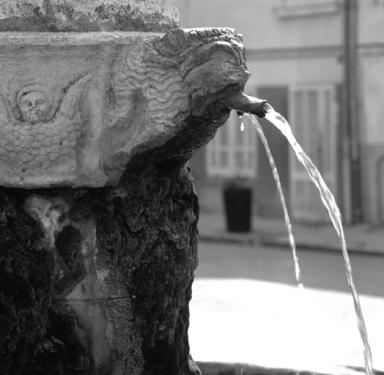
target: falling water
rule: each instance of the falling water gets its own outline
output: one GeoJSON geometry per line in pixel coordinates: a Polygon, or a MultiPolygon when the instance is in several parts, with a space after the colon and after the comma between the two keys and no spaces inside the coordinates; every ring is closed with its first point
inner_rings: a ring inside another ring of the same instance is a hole
{"type": "MultiPolygon", "coordinates": [[[[350,287],[353,299],[355,311],[357,316],[358,326],[360,334],[364,347],[364,355],[366,374],[373,375],[372,355],[368,339],[367,331],[357,291],[353,279],[352,269],[344,233],[341,214],[334,197],[326,184],[319,171],[310,158],[306,154],[295,138],[293,134],[290,126],[283,116],[270,107],[266,113],[265,118],[278,128],[288,141],[293,149],[299,162],[304,166],[311,180],[318,190],[322,201],[327,210],[333,225],[340,239],[342,253],[344,260],[346,270],[347,280],[350,287]]],[[[255,116],[248,116],[256,127],[260,127],[255,116]]]]}
{"type": "Polygon", "coordinates": [[[296,280],[299,288],[303,288],[303,284],[301,282],[301,274],[298,256],[297,253],[295,240],[293,235],[292,226],[287,207],[280,179],[276,165],[271,151],[267,140],[261,126],[255,117],[252,117],[252,121],[255,126],[259,136],[263,144],[266,151],[267,155],[272,171],[275,182],[279,193],[280,201],[283,211],[284,215],[284,219],[288,234],[289,243],[291,248],[294,262],[295,274],[296,280]]]}
{"type": "Polygon", "coordinates": [[[244,126],[244,122],[242,118],[242,116],[239,118],[241,118],[240,131],[243,132],[244,132],[245,128],[244,126]]]}

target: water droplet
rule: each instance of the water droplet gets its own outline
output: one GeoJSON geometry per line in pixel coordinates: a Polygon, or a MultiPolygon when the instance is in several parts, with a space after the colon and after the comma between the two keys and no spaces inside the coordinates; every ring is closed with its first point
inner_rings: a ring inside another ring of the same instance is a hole
{"type": "Polygon", "coordinates": [[[243,113],[241,112],[237,112],[238,117],[241,121],[240,128],[241,132],[244,132],[245,129],[243,119],[243,113]]]}

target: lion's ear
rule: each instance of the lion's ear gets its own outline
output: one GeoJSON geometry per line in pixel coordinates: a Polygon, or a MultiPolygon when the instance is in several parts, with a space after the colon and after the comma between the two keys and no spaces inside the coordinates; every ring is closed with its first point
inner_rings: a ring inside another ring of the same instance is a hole
{"type": "Polygon", "coordinates": [[[155,47],[161,54],[166,56],[178,54],[181,51],[185,50],[188,46],[188,40],[187,33],[183,29],[179,28],[175,28],[168,31],[162,38],[155,42],[155,47]]]}

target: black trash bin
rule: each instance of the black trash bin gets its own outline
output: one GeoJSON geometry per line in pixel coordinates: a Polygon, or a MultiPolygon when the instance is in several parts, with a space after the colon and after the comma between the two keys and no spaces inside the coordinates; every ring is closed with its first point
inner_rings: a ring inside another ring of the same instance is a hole
{"type": "Polygon", "coordinates": [[[252,190],[250,187],[242,186],[237,186],[233,185],[224,188],[224,204],[226,220],[227,230],[230,232],[251,232],[252,208],[252,190]]]}

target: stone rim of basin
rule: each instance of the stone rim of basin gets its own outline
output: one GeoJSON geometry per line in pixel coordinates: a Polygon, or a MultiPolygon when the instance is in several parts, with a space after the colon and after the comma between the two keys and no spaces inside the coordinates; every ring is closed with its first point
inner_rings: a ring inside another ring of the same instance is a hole
{"type": "Polygon", "coordinates": [[[230,109],[249,110],[245,102],[256,103],[259,107],[264,101],[245,96],[242,92],[249,75],[246,65],[241,36],[229,28],[176,29],[164,33],[118,32],[76,33],[17,33],[9,32],[0,34],[3,58],[0,64],[5,78],[0,86],[0,120],[2,124],[0,142],[0,186],[29,188],[62,186],[81,187],[99,187],[118,184],[131,158],[150,149],[162,147],[175,136],[186,131],[194,117],[210,117],[216,129],[220,124],[206,110],[212,106],[224,113],[224,121],[230,109]]]}

